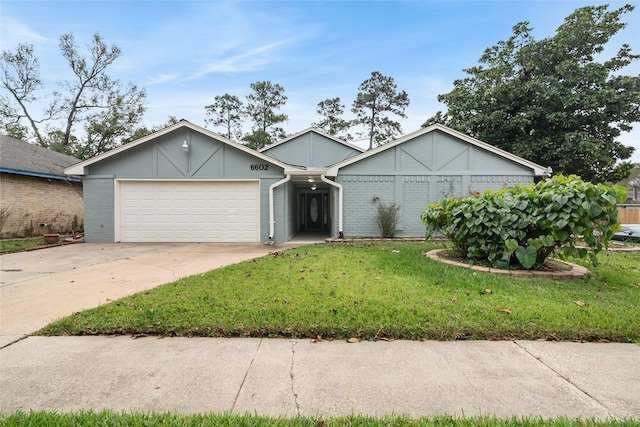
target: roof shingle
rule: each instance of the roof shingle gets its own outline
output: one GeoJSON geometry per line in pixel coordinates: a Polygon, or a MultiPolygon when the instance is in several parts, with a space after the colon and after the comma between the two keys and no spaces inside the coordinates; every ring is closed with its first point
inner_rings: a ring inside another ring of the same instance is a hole
{"type": "Polygon", "coordinates": [[[64,178],[68,178],[64,173],[64,169],[72,165],[80,162],[80,160],[70,156],[60,153],[4,135],[0,135],[0,169],[6,169],[24,172],[30,172],[58,176],[64,178]]]}

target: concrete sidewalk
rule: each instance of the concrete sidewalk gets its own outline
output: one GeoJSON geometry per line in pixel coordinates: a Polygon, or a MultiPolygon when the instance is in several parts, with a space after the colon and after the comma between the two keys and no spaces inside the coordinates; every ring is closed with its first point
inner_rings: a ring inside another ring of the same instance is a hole
{"type": "Polygon", "coordinates": [[[252,413],[277,416],[312,415],[325,417],[354,414],[407,414],[413,417],[448,414],[470,416],[488,413],[500,417],[523,416],[600,418],[640,418],[640,347],[632,344],[583,344],[579,343],[463,341],[459,342],[409,341],[355,343],[281,339],[139,338],[119,337],[30,337],[1,350],[0,411],[6,414],[18,410],[43,410],[70,411],[111,409],[117,411],[197,413],[209,412],[252,413]]]}

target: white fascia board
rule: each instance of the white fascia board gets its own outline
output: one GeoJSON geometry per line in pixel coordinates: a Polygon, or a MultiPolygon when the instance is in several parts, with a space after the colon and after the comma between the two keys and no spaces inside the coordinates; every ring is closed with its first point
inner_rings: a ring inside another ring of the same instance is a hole
{"type": "Polygon", "coordinates": [[[327,176],[337,176],[340,168],[347,166],[408,141],[422,135],[438,130],[490,152],[529,168],[533,170],[535,176],[544,176],[547,172],[547,168],[498,148],[440,124],[434,124],[427,127],[406,135],[398,139],[330,166],[327,171],[327,176]]]}
{"type": "Polygon", "coordinates": [[[318,177],[318,176],[326,174],[327,170],[326,168],[303,168],[290,166],[284,170],[285,175],[298,176],[318,177]]]}
{"type": "Polygon", "coordinates": [[[301,170],[301,168],[287,164],[243,145],[211,131],[193,124],[185,120],[179,122],[131,142],[99,155],[76,164],[65,169],[64,173],[68,175],[85,175],[85,168],[93,164],[145,143],[158,137],[169,133],[177,129],[184,128],[188,128],[196,132],[203,134],[255,157],[285,169],[301,170]]]}

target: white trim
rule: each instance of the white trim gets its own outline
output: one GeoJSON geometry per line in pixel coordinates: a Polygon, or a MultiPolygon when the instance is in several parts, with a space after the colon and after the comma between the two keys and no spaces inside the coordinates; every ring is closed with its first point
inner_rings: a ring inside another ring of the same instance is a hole
{"type": "Polygon", "coordinates": [[[67,175],[85,175],[85,168],[93,164],[130,149],[143,144],[181,128],[186,128],[202,134],[239,150],[257,158],[275,165],[284,169],[286,168],[301,169],[285,163],[250,148],[242,144],[238,143],[206,129],[193,124],[185,120],[181,120],[180,122],[121,146],[109,151],[66,168],[63,172],[67,175]]]}
{"type": "Polygon", "coordinates": [[[257,242],[260,242],[262,220],[261,215],[260,202],[261,196],[260,179],[153,179],[119,178],[114,180],[114,242],[120,242],[120,198],[121,188],[120,184],[123,182],[176,182],[183,183],[196,182],[200,183],[205,182],[254,182],[258,184],[257,210],[258,214],[257,225],[257,242]]]}
{"type": "Polygon", "coordinates": [[[328,139],[332,140],[347,147],[357,151],[361,153],[364,152],[364,149],[355,145],[349,143],[337,137],[331,135],[319,129],[312,127],[310,127],[304,130],[287,137],[286,138],[266,146],[260,149],[259,151],[262,152],[269,150],[287,142],[305,134],[313,132],[328,139]]]}
{"type": "Polygon", "coordinates": [[[434,124],[383,145],[330,166],[327,171],[327,175],[334,177],[338,175],[340,168],[347,166],[394,147],[408,141],[431,132],[437,130],[464,141],[468,143],[512,161],[533,170],[535,176],[544,176],[547,172],[547,168],[507,152],[487,143],[483,142],[440,124],[434,124]]]}

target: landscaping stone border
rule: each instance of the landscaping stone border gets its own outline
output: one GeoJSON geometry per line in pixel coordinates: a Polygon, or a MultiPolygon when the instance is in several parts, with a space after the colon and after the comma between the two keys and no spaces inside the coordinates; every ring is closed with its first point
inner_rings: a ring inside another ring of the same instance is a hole
{"type": "Polygon", "coordinates": [[[566,271],[543,271],[521,270],[509,270],[473,265],[466,263],[447,259],[439,256],[440,252],[448,250],[449,249],[436,249],[428,252],[424,255],[433,260],[447,264],[461,267],[483,272],[487,272],[497,274],[504,274],[519,277],[544,278],[554,280],[567,280],[580,279],[590,274],[588,269],[579,265],[563,261],[561,262],[573,268],[566,271]]]}

